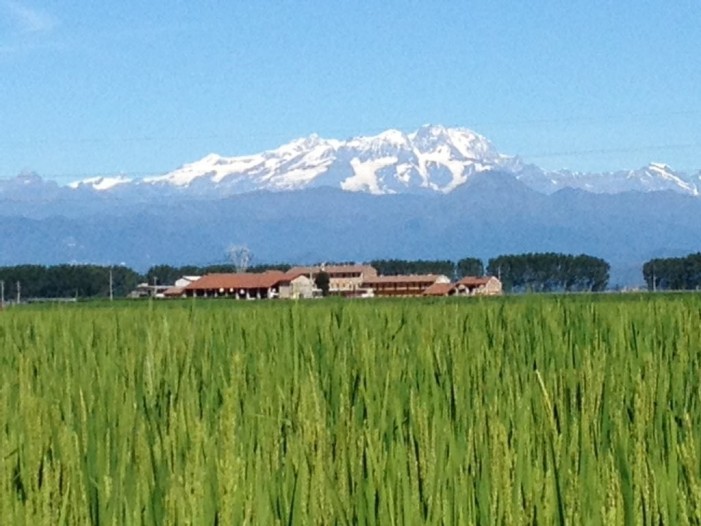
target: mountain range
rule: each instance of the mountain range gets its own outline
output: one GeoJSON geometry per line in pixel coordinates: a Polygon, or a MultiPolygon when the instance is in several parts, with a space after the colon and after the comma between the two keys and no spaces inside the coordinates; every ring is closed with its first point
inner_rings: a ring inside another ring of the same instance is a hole
{"type": "Polygon", "coordinates": [[[360,261],[376,258],[457,258],[474,256],[486,259],[500,254],[545,251],[586,253],[607,259],[612,265],[612,283],[624,285],[641,283],[640,264],[651,257],[681,255],[701,249],[701,174],[683,174],[657,162],[636,170],[595,174],[543,170],[514,156],[500,154],[487,139],[469,130],[427,125],[408,135],[392,129],[373,137],[360,137],[342,141],[311,136],[260,154],[241,157],[224,157],[212,154],[169,173],[146,178],[96,177],[63,186],[28,172],[0,183],[0,265],[68,262],[123,263],[142,271],[156,263],[187,264],[220,263],[230,245],[248,245],[256,261],[305,263],[328,260],[360,261]]]}
{"type": "Polygon", "coordinates": [[[510,173],[530,187],[542,193],[551,193],[562,188],[578,188],[596,193],[618,193],[628,191],[647,191],[670,190],[696,196],[701,192],[701,172],[690,175],[676,172],[664,164],[656,163],[634,170],[603,173],[586,173],[567,171],[546,171],[534,165],[524,163],[520,158],[499,153],[486,138],[468,129],[426,125],[409,134],[396,130],[389,130],[372,137],[356,137],[345,141],[324,139],[314,135],[293,141],[276,149],[254,155],[229,157],[212,154],[166,174],[138,179],[123,176],[90,178],[69,184],[70,189],[126,194],[131,190],[142,191],[146,188],[157,188],[162,192],[185,194],[191,196],[224,197],[257,190],[283,191],[322,186],[380,194],[427,192],[449,193],[465,183],[475,174],[490,171],[510,173]]]}

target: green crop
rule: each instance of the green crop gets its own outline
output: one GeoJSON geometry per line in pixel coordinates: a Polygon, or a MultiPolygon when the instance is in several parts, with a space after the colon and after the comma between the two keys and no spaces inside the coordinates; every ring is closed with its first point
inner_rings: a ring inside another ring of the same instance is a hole
{"type": "Polygon", "coordinates": [[[264,302],[202,301],[123,303],[11,309],[0,312],[0,520],[2,524],[504,524],[678,525],[701,524],[701,296],[688,295],[570,296],[440,300],[264,302]]]}

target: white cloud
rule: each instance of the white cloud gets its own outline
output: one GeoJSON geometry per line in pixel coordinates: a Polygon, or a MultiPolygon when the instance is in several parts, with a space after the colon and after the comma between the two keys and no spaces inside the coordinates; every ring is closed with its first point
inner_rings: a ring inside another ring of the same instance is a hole
{"type": "Polygon", "coordinates": [[[5,0],[3,3],[6,12],[11,18],[18,30],[25,33],[45,33],[50,31],[58,24],[58,20],[51,14],[43,10],[30,7],[20,2],[13,0],[5,0]]]}

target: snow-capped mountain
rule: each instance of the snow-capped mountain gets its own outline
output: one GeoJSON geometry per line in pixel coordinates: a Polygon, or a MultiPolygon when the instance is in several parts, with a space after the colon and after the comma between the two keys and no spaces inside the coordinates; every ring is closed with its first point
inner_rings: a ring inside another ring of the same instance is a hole
{"type": "Polygon", "coordinates": [[[109,190],[119,185],[132,183],[132,179],[128,177],[119,175],[110,177],[102,176],[94,177],[74,182],[69,184],[68,187],[73,189],[86,188],[91,188],[100,191],[109,190]]]}
{"type": "Polygon", "coordinates": [[[670,190],[694,196],[698,196],[701,190],[701,177],[694,178],[676,172],[666,164],[658,163],[651,163],[647,166],[636,170],[620,171],[601,173],[586,173],[563,170],[555,172],[544,172],[540,170],[525,170],[515,176],[534,190],[549,194],[564,188],[578,188],[589,192],[607,194],[620,193],[626,191],[638,191],[645,192],[670,190]]]}
{"type": "Polygon", "coordinates": [[[223,197],[258,190],[283,191],[325,186],[375,194],[428,192],[447,193],[464,184],[477,173],[495,171],[511,174],[532,188],[542,193],[550,194],[563,188],[576,188],[595,193],[618,193],[628,191],[651,191],[670,190],[697,197],[701,191],[701,173],[692,176],[676,172],[664,164],[652,163],[642,169],[601,173],[587,173],[567,171],[545,171],[516,157],[502,154],[484,137],[468,129],[426,125],[411,133],[391,129],[374,136],[355,137],[345,141],[324,138],[314,135],[293,141],[276,149],[253,155],[230,157],[212,154],[163,175],[134,179],[123,176],[90,178],[70,184],[69,189],[124,196],[173,195],[208,197],[223,197]]]}
{"type": "Polygon", "coordinates": [[[143,179],[143,183],[193,189],[200,192],[216,187],[220,194],[229,194],[252,190],[291,190],[314,186],[332,186],[351,191],[361,191],[380,194],[425,190],[447,193],[465,182],[474,173],[490,170],[518,171],[522,165],[518,159],[499,154],[487,139],[467,129],[450,129],[439,126],[425,126],[410,134],[395,130],[389,130],[372,137],[356,137],[346,141],[322,139],[316,135],[294,141],[277,149],[254,155],[239,157],[224,157],[214,154],[164,175],[143,179]]]}

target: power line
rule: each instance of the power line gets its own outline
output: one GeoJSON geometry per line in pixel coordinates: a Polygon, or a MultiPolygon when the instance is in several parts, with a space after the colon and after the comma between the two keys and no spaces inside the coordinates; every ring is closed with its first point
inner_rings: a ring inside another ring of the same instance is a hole
{"type": "MultiPolygon", "coordinates": [[[[530,160],[572,157],[581,157],[602,156],[626,153],[642,153],[656,151],[694,149],[701,147],[701,142],[692,142],[682,144],[682,143],[659,145],[634,146],[617,148],[607,148],[537,152],[532,154],[523,154],[518,156],[524,159],[530,160]]],[[[172,170],[164,170],[160,171],[139,171],[127,172],[123,171],[107,172],[68,172],[44,173],[40,174],[44,179],[79,180],[89,178],[96,178],[125,177],[137,179],[165,174],[172,170]]],[[[0,175],[0,179],[13,179],[16,175],[0,175]]]]}
{"type": "MultiPolygon", "coordinates": [[[[151,172],[132,172],[126,173],[122,171],[118,172],[103,172],[97,173],[93,172],[75,173],[37,173],[41,176],[42,180],[49,182],[53,181],[62,186],[67,186],[71,184],[83,181],[87,179],[101,178],[124,177],[130,179],[138,180],[153,176],[164,175],[167,171],[157,173],[151,172]]],[[[0,174],[0,182],[11,180],[23,174],[7,174],[0,174]]]]}
{"type": "MultiPolygon", "coordinates": [[[[242,137],[249,139],[265,139],[288,140],[292,136],[288,133],[266,131],[262,132],[253,132],[246,130],[240,130],[227,133],[215,133],[179,135],[155,135],[151,134],[130,136],[111,136],[78,137],[68,138],[28,137],[24,138],[12,137],[0,138],[0,145],[8,145],[27,144],[31,145],[52,144],[90,144],[128,142],[168,142],[231,139],[242,137]]],[[[594,115],[575,115],[551,117],[498,120],[478,120],[462,125],[451,125],[447,127],[476,128],[490,126],[510,126],[556,124],[578,124],[598,122],[607,122],[625,119],[636,119],[681,117],[692,117],[701,115],[701,109],[684,109],[675,111],[661,112],[631,112],[609,113],[594,115]]],[[[358,133],[357,127],[353,130],[346,127],[340,128],[327,128],[323,129],[323,134],[335,137],[354,137],[386,131],[387,127],[367,127],[364,132],[358,133]]],[[[407,131],[420,126],[415,123],[408,125],[396,127],[407,131]]]]}
{"type": "Polygon", "coordinates": [[[533,154],[526,156],[530,159],[555,158],[560,157],[579,156],[604,155],[626,153],[644,153],[648,151],[673,150],[697,148],[701,146],[701,143],[689,143],[685,144],[653,145],[637,147],[609,148],[594,149],[539,153],[533,154]]]}
{"type": "Polygon", "coordinates": [[[585,124],[589,123],[619,121],[629,119],[648,119],[652,118],[661,119],[668,119],[671,117],[692,117],[701,115],[701,109],[687,109],[668,112],[631,112],[607,113],[596,115],[581,115],[577,116],[573,115],[567,116],[512,120],[498,121],[478,121],[472,124],[472,126],[492,126],[496,125],[503,126],[535,125],[550,124],[585,124]]]}
{"type": "MultiPolygon", "coordinates": [[[[117,142],[168,142],[229,139],[234,140],[238,137],[254,138],[265,138],[271,141],[290,141],[290,134],[270,132],[243,132],[219,133],[195,135],[165,135],[161,136],[149,135],[116,137],[68,138],[51,139],[47,138],[31,138],[19,139],[15,137],[4,139],[0,136],[0,146],[4,143],[25,144],[111,144],[117,142]]],[[[668,112],[624,112],[613,114],[569,116],[550,118],[524,119],[516,119],[501,121],[477,121],[469,125],[471,129],[493,126],[528,126],[552,124],[569,124],[617,120],[624,119],[668,118],[676,116],[688,117],[701,115],[701,110],[693,109],[685,109],[668,112]]],[[[684,144],[659,144],[610,148],[595,148],[576,150],[547,151],[531,153],[515,154],[526,159],[544,159],[570,157],[582,158],[627,153],[643,153],[647,151],[698,149],[701,143],[692,142],[684,144]]],[[[101,177],[128,177],[137,179],[170,173],[174,168],[164,170],[112,171],[97,170],[93,171],[40,173],[44,178],[62,181],[73,180],[77,181],[88,178],[101,177]]],[[[385,131],[386,128],[374,128],[366,129],[364,134],[349,134],[349,128],[324,129],[324,135],[336,137],[344,136],[367,136],[385,131]]],[[[12,179],[16,174],[0,174],[0,179],[12,179]]],[[[239,154],[227,156],[232,158],[254,154],[239,154]]],[[[269,150],[279,147],[279,144],[264,150],[269,150]]],[[[405,126],[405,130],[412,128],[405,126]]]]}

